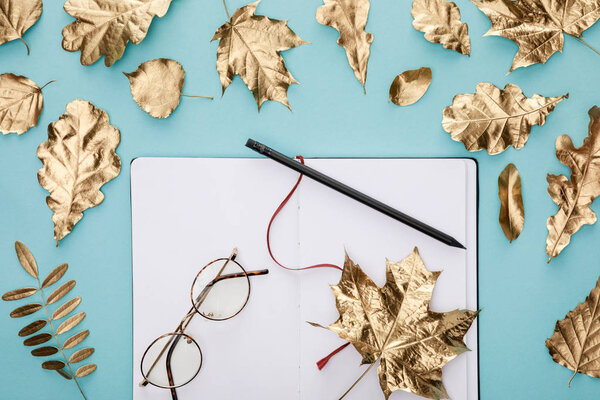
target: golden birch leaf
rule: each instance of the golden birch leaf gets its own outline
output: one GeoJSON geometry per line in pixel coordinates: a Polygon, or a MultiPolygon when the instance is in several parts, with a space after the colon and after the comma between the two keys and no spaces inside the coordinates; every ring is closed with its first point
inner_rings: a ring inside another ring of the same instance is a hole
{"type": "Polygon", "coordinates": [[[71,232],[74,226],[83,216],[83,211],[100,204],[105,199],[100,187],[120,174],[121,162],[115,151],[120,142],[120,133],[118,129],[110,125],[107,113],[89,102],[81,100],[75,100],[67,105],[65,114],[60,117],[59,121],[50,124],[48,130],[48,140],[38,147],[37,155],[44,165],[38,172],[39,184],[51,193],[46,200],[49,207],[54,213],[52,218],[54,222],[54,237],[58,246],[59,241],[71,232]]]}
{"type": "Polygon", "coordinates": [[[453,140],[462,142],[468,151],[479,151],[485,149],[491,154],[501,153],[511,146],[518,150],[526,144],[533,125],[543,125],[548,114],[553,111],[556,105],[564,99],[568,97],[568,93],[559,97],[545,97],[535,94],[529,98],[525,97],[521,89],[517,85],[509,84],[502,90],[487,82],[482,82],[476,85],[476,94],[460,94],[455,96],[452,105],[447,107],[443,110],[442,126],[446,132],[450,133],[453,140]]]}
{"type": "Polygon", "coordinates": [[[596,0],[549,1],[539,0],[485,0],[472,2],[491,20],[492,26],[486,35],[503,36],[515,42],[520,47],[514,58],[509,73],[520,67],[524,67],[538,63],[545,63],[556,51],[562,51],[564,39],[563,33],[578,38],[600,18],[600,3],[596,0]]]}
{"type": "Polygon", "coordinates": [[[425,93],[431,84],[432,78],[432,70],[426,66],[419,69],[406,71],[396,77],[390,86],[389,95],[390,100],[395,104],[399,106],[406,106],[416,103],[425,93]]]}
{"type": "Polygon", "coordinates": [[[441,313],[431,311],[429,306],[434,287],[441,272],[432,272],[427,269],[416,249],[401,262],[386,262],[386,283],[381,289],[346,255],[341,281],[332,287],[340,315],[339,319],[328,328],[353,345],[363,358],[362,364],[371,364],[370,369],[379,360],[378,372],[380,384],[386,399],[395,391],[401,390],[432,399],[448,398],[442,379],[442,367],[460,354],[469,350],[462,340],[478,313],[470,310],[457,310],[441,313]]]}
{"type": "Polygon", "coordinates": [[[589,111],[590,120],[588,137],[584,141],[581,147],[575,148],[569,136],[563,135],[556,139],[556,156],[560,162],[571,169],[570,181],[563,175],[547,174],[548,192],[553,201],[559,206],[558,213],[547,220],[548,235],[546,243],[546,250],[549,260],[557,256],[569,243],[572,235],[578,231],[584,224],[595,224],[596,216],[589,206],[600,193],[600,108],[594,106],[589,111]]]}
{"type": "Polygon", "coordinates": [[[82,65],[92,65],[104,55],[105,59],[105,65],[109,67],[122,57],[129,41],[137,45],[145,39],[154,17],[163,17],[167,12],[172,0],[67,0],[64,6],[65,11],[77,20],[66,27],[62,30],[63,40],[62,45],[64,50],[72,52],[81,51],[80,61],[82,65]]]}
{"type": "Polygon", "coordinates": [[[557,321],[553,335],[546,342],[546,346],[555,362],[575,372],[568,383],[569,387],[575,376],[579,373],[585,374],[600,379],[600,279],[583,303],[578,304],[576,308],[568,313],[563,320],[557,321]]]}
{"type": "Polygon", "coordinates": [[[0,74],[0,131],[5,135],[11,133],[23,134],[33,127],[37,125],[43,108],[43,100],[42,89],[35,83],[29,79],[23,76],[18,76],[11,73],[0,74]]]}
{"type": "Polygon", "coordinates": [[[236,74],[240,76],[248,88],[253,94],[258,106],[259,112],[263,103],[268,100],[277,101],[283,104],[291,110],[287,97],[287,91],[290,84],[298,83],[287,69],[280,53],[306,43],[287,26],[287,22],[269,18],[265,16],[254,15],[259,1],[238,8],[228,21],[215,32],[212,41],[219,40],[216,66],[224,93],[236,74]]]}
{"type": "Polygon", "coordinates": [[[23,38],[24,33],[39,20],[43,10],[43,5],[42,0],[0,0],[0,45],[13,40],[20,39],[25,45],[27,49],[27,54],[29,54],[29,47],[23,38]]]}
{"type": "Polygon", "coordinates": [[[468,28],[467,24],[462,22],[459,8],[454,2],[443,0],[414,0],[411,14],[413,18],[412,26],[416,29],[424,33],[425,39],[433,43],[438,43],[442,44],[444,48],[453,50],[466,55],[470,55],[470,38],[468,34],[468,28]]]}
{"type": "Polygon", "coordinates": [[[370,53],[370,47],[373,40],[373,34],[365,32],[370,6],[370,0],[323,0],[324,4],[317,9],[316,18],[319,23],[336,29],[340,34],[337,43],[345,49],[348,61],[363,89],[366,93],[365,87],[367,75],[367,70],[370,53]]]}
{"type": "Polygon", "coordinates": [[[15,250],[19,261],[24,270],[36,279],[38,276],[38,270],[36,261],[34,257],[30,251],[22,242],[16,241],[15,244],[15,250]]]}
{"type": "Polygon", "coordinates": [[[499,196],[501,204],[499,216],[499,223],[507,239],[511,242],[519,237],[524,225],[524,209],[521,186],[521,177],[515,165],[510,162],[505,168],[499,176],[498,180],[499,196]]]}

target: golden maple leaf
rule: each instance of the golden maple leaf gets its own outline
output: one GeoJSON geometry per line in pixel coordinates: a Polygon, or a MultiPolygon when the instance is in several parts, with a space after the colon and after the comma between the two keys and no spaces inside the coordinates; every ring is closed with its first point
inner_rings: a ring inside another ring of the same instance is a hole
{"type": "Polygon", "coordinates": [[[492,27],[485,35],[503,36],[517,43],[519,50],[515,56],[509,73],[520,67],[524,67],[538,63],[545,63],[556,51],[562,51],[564,40],[563,33],[580,40],[582,32],[592,26],[600,17],[600,0],[553,0],[490,0],[472,1],[492,21],[492,27]]]}
{"type": "Polygon", "coordinates": [[[482,82],[476,85],[476,94],[460,94],[455,96],[452,105],[444,109],[442,124],[444,130],[451,134],[453,140],[462,142],[468,151],[478,151],[486,148],[489,154],[501,153],[511,146],[520,149],[527,143],[532,125],[543,125],[548,114],[553,111],[556,105],[564,99],[568,98],[568,94],[558,97],[545,97],[535,94],[530,98],[525,97],[521,89],[517,85],[509,84],[502,90],[487,82],[482,82]]]}
{"type": "Polygon", "coordinates": [[[44,165],[38,172],[38,181],[50,194],[45,201],[54,213],[52,217],[54,224],[54,237],[58,246],[59,241],[71,232],[74,226],[83,216],[83,211],[100,204],[105,197],[99,189],[107,182],[119,175],[121,167],[121,161],[115,151],[120,142],[120,133],[118,129],[110,125],[107,113],[89,102],[81,100],[75,100],[67,105],[66,111],[57,122],[51,123],[48,128],[48,140],[38,147],[37,155],[44,165]]]}
{"type": "Polygon", "coordinates": [[[524,208],[522,196],[521,181],[520,175],[515,165],[510,162],[505,168],[498,177],[498,194],[501,204],[499,216],[499,223],[507,239],[511,242],[520,236],[524,225],[524,208]]]}
{"type": "Polygon", "coordinates": [[[577,373],[582,373],[600,379],[600,279],[595,286],[583,303],[578,304],[576,308],[568,313],[563,320],[557,322],[552,337],[546,340],[546,346],[555,362],[575,372],[568,383],[569,387],[577,373]]]}
{"type": "Polygon", "coordinates": [[[345,49],[348,61],[354,72],[357,79],[362,85],[365,92],[368,62],[370,54],[370,47],[374,36],[370,33],[366,33],[365,28],[367,23],[370,5],[370,0],[324,0],[324,4],[317,9],[316,18],[320,24],[329,26],[337,30],[340,34],[337,43],[345,49]]]}
{"type": "Polygon", "coordinates": [[[395,391],[400,390],[436,400],[448,397],[442,379],[442,367],[461,353],[469,350],[462,340],[478,313],[468,310],[456,310],[445,313],[432,312],[429,307],[431,296],[440,272],[430,272],[425,266],[416,247],[413,252],[400,262],[386,261],[386,284],[381,289],[346,255],[342,277],[337,285],[332,286],[340,318],[328,328],[353,345],[363,358],[362,364],[370,364],[371,369],[379,359],[378,373],[381,387],[386,399],[395,391]]]}
{"type": "Polygon", "coordinates": [[[64,28],[62,32],[63,38],[62,46],[66,50],[72,52],[81,51],[81,65],[93,65],[103,54],[105,58],[105,65],[109,67],[122,57],[129,40],[134,44],[138,44],[145,38],[154,17],[163,17],[167,12],[172,0],[68,0],[64,5],[65,11],[77,20],[64,28]]]}
{"type": "Polygon", "coordinates": [[[290,84],[298,83],[293,77],[286,67],[280,52],[293,48],[306,43],[287,26],[287,22],[254,14],[260,0],[237,9],[228,22],[218,28],[211,41],[219,40],[216,66],[224,93],[236,74],[240,76],[248,88],[254,95],[259,111],[264,101],[271,100],[280,102],[291,110],[287,97],[287,90],[290,84]]]}
{"type": "Polygon", "coordinates": [[[16,133],[20,135],[26,132],[31,128],[37,125],[43,108],[43,100],[42,89],[35,83],[29,79],[23,76],[19,76],[9,73],[0,75],[0,130],[3,134],[16,133]]]}
{"type": "Polygon", "coordinates": [[[556,139],[556,156],[560,162],[570,168],[571,172],[570,180],[563,175],[547,174],[548,192],[553,201],[559,206],[558,213],[547,220],[548,235],[546,243],[546,250],[549,260],[558,255],[569,243],[572,235],[578,231],[584,224],[595,224],[596,216],[589,206],[600,193],[600,108],[594,106],[589,111],[590,120],[588,136],[581,147],[575,148],[569,136],[563,135],[556,139]]]}
{"type": "Polygon", "coordinates": [[[412,24],[415,29],[425,33],[425,39],[433,43],[438,43],[442,44],[444,48],[453,50],[466,55],[470,55],[470,41],[467,24],[462,22],[459,8],[454,2],[443,0],[414,0],[411,13],[413,20],[412,24]]]}
{"type": "Polygon", "coordinates": [[[29,47],[23,38],[24,33],[39,20],[43,10],[43,5],[42,0],[0,0],[0,45],[13,40],[20,39],[25,45],[27,49],[27,54],[29,54],[29,47]]]}

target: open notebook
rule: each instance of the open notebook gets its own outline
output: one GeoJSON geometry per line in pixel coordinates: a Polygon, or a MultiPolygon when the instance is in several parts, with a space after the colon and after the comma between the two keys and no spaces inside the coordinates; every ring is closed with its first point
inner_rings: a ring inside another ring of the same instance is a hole
{"type": "MultiPolygon", "coordinates": [[[[367,366],[358,366],[362,357],[350,346],[334,357],[321,372],[314,364],[344,342],[333,332],[308,325],[307,320],[327,326],[339,317],[330,285],[339,282],[340,272],[331,268],[292,272],[276,266],[268,255],[265,237],[267,224],[274,210],[296,181],[298,174],[266,159],[148,158],[137,158],[131,165],[133,268],[133,400],[170,399],[169,391],[151,386],[138,387],[141,380],[140,361],[147,346],[160,335],[173,331],[190,306],[189,292],[194,278],[203,266],[216,258],[227,257],[235,246],[239,249],[238,261],[249,271],[268,267],[270,275],[251,278],[251,295],[246,308],[235,318],[222,322],[209,321],[198,315],[186,330],[202,347],[203,368],[192,382],[178,390],[179,399],[336,400],[361,374],[367,366]]],[[[453,236],[467,247],[466,251],[446,246],[427,236],[309,179],[305,179],[272,228],[271,243],[278,260],[288,266],[303,266],[326,262],[342,265],[345,250],[380,287],[385,283],[385,258],[398,262],[417,246],[428,269],[444,271],[437,283],[431,303],[433,311],[448,311],[458,308],[477,309],[477,165],[471,159],[306,159],[307,164],[453,236]]],[[[473,351],[460,355],[443,369],[445,385],[451,398],[458,400],[478,400],[477,320],[466,335],[466,343],[473,351]]],[[[383,399],[376,372],[373,368],[348,396],[348,400],[383,399]]],[[[394,400],[414,400],[420,398],[405,392],[395,392],[390,398],[394,400]]]]}

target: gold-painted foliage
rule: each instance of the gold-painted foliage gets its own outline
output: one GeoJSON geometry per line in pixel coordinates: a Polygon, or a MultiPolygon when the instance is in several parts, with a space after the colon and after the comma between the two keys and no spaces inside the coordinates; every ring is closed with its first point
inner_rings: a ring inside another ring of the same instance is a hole
{"type": "Polygon", "coordinates": [[[287,96],[288,86],[297,82],[288,70],[280,53],[306,43],[287,26],[287,21],[282,21],[255,14],[259,1],[238,8],[228,21],[215,32],[212,41],[219,40],[216,66],[224,92],[230,84],[236,74],[240,76],[248,88],[253,94],[259,109],[266,100],[279,101],[291,110],[287,96]]]}
{"type": "Polygon", "coordinates": [[[11,133],[23,134],[33,127],[37,125],[43,108],[43,100],[42,89],[35,83],[29,79],[23,76],[18,76],[11,73],[0,74],[0,131],[5,135],[11,133]]]}
{"type": "Polygon", "coordinates": [[[47,276],[42,283],[42,288],[46,288],[50,286],[55,283],[62,278],[66,272],[68,268],[68,264],[62,264],[57,267],[52,271],[47,276]]]}
{"type": "Polygon", "coordinates": [[[378,372],[380,384],[386,399],[395,391],[401,390],[432,399],[448,398],[442,379],[442,367],[461,353],[469,350],[462,340],[478,313],[470,310],[458,310],[442,313],[432,312],[429,307],[431,296],[440,272],[430,272],[424,265],[417,248],[401,262],[386,262],[386,284],[380,289],[347,255],[340,281],[337,285],[332,286],[340,318],[328,328],[353,345],[363,358],[362,364],[371,364],[369,370],[379,361],[378,372]]]}
{"type": "Polygon", "coordinates": [[[34,257],[27,247],[21,242],[17,241],[15,243],[15,250],[18,259],[21,265],[25,271],[33,277],[36,278],[38,277],[38,272],[37,263],[34,257]]]}
{"type": "Polygon", "coordinates": [[[17,289],[10,291],[6,293],[2,296],[2,300],[8,301],[12,301],[22,299],[31,296],[37,292],[37,288],[24,288],[20,289],[17,289]]]}
{"type": "Polygon", "coordinates": [[[521,233],[524,226],[524,208],[522,196],[521,181],[520,175],[515,165],[510,162],[505,168],[498,177],[498,195],[501,203],[499,217],[499,223],[507,239],[511,242],[517,238],[521,233]]]}
{"type": "Polygon", "coordinates": [[[515,56],[509,72],[521,67],[525,67],[537,63],[545,63],[556,51],[562,51],[564,40],[564,34],[577,38],[600,18],[600,2],[596,0],[551,0],[484,0],[472,2],[490,19],[492,26],[486,35],[502,36],[514,41],[520,48],[515,56]]]}
{"type": "Polygon", "coordinates": [[[558,213],[547,220],[548,235],[546,243],[546,250],[549,260],[556,256],[569,244],[572,235],[578,231],[584,224],[595,224],[596,216],[589,206],[600,193],[600,108],[594,106],[589,111],[590,120],[588,136],[581,147],[575,148],[569,136],[563,135],[556,139],[556,156],[559,161],[571,169],[570,181],[565,175],[547,175],[548,187],[548,192],[553,201],[559,206],[558,213]]]}
{"type": "Polygon", "coordinates": [[[48,140],[38,147],[37,155],[44,165],[38,172],[39,184],[51,193],[46,200],[48,205],[53,212],[54,230],[54,237],[58,246],[60,240],[70,233],[75,225],[83,216],[83,211],[100,204],[105,197],[99,189],[106,183],[119,175],[121,168],[120,158],[115,152],[120,142],[120,131],[110,124],[108,114],[91,103],[83,100],[75,100],[67,105],[65,114],[56,122],[50,124],[48,130],[48,140]]]}
{"type": "Polygon", "coordinates": [[[367,76],[368,61],[370,56],[370,47],[373,40],[373,34],[365,32],[370,6],[370,0],[323,0],[324,4],[317,9],[316,14],[316,18],[319,23],[336,29],[340,34],[337,43],[345,49],[348,61],[363,89],[366,93],[365,87],[367,76]]]}
{"type": "Polygon", "coordinates": [[[154,17],[163,17],[167,12],[172,0],[67,0],[64,5],[65,11],[77,20],[66,27],[62,30],[63,40],[62,45],[65,50],[72,52],[81,51],[80,61],[82,65],[92,65],[104,55],[105,66],[109,67],[122,57],[128,43],[139,44],[146,36],[154,17]]]}
{"type": "Polygon", "coordinates": [[[583,303],[578,304],[574,311],[569,311],[563,320],[557,321],[553,335],[546,342],[546,346],[555,362],[575,372],[568,383],[569,387],[575,376],[579,373],[585,374],[600,379],[600,279],[597,283],[583,303]]]}
{"type": "Polygon", "coordinates": [[[411,14],[413,18],[412,26],[416,29],[425,33],[425,39],[433,43],[438,43],[442,44],[444,48],[453,50],[466,55],[470,55],[470,38],[468,34],[468,28],[467,24],[462,22],[459,8],[454,2],[443,0],[414,0],[411,14]]]}
{"type": "Polygon", "coordinates": [[[419,69],[405,71],[397,76],[393,81],[390,87],[389,94],[390,101],[399,106],[406,106],[416,103],[425,93],[431,84],[432,78],[432,70],[426,66],[419,69]]]}
{"type": "Polygon", "coordinates": [[[72,290],[76,284],[76,281],[72,280],[66,282],[56,289],[48,296],[47,300],[47,304],[52,304],[58,301],[72,290]]]}
{"type": "Polygon", "coordinates": [[[499,154],[512,145],[516,150],[522,148],[527,142],[533,125],[543,125],[548,115],[563,99],[568,98],[568,94],[558,97],[545,97],[535,94],[529,98],[525,97],[521,89],[517,85],[509,84],[502,90],[487,82],[482,82],[476,85],[476,94],[460,94],[455,96],[452,105],[447,107],[443,110],[442,126],[446,132],[450,133],[453,140],[462,142],[467,150],[472,151],[487,150],[489,154],[499,154]]]}
{"type": "Polygon", "coordinates": [[[43,5],[42,0],[0,0],[0,45],[10,41],[20,39],[25,45],[27,49],[27,54],[29,54],[29,47],[23,38],[24,33],[39,20],[43,10],[43,5]]]}

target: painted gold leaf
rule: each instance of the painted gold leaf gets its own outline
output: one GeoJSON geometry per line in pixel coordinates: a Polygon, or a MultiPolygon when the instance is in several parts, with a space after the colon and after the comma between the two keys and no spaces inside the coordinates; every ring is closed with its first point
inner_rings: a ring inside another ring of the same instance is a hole
{"type": "Polygon", "coordinates": [[[515,42],[520,47],[511,65],[510,72],[520,67],[524,67],[538,63],[545,63],[556,51],[562,51],[564,39],[563,33],[575,37],[580,37],[583,32],[594,24],[600,17],[600,4],[595,0],[548,1],[544,0],[485,0],[472,2],[491,20],[492,26],[486,35],[503,36],[515,42]]]}
{"type": "Polygon", "coordinates": [[[17,241],[15,244],[15,250],[19,261],[24,270],[36,279],[38,277],[38,273],[37,264],[32,254],[26,246],[21,242],[17,241]]]}
{"type": "Polygon", "coordinates": [[[56,347],[52,346],[44,346],[46,347],[42,347],[32,350],[31,353],[33,356],[42,357],[53,355],[57,353],[58,353],[58,349],[56,347]]]}
{"type": "Polygon", "coordinates": [[[519,237],[524,225],[524,209],[521,186],[521,177],[515,165],[510,162],[505,168],[499,176],[498,180],[499,196],[501,204],[499,216],[499,223],[507,239],[511,242],[519,237]]]}
{"type": "Polygon", "coordinates": [[[63,369],[56,369],[57,373],[63,377],[68,380],[71,380],[72,378],[72,377],[69,372],[68,372],[63,369]]]}
{"type": "Polygon", "coordinates": [[[100,204],[105,197],[99,188],[120,174],[121,162],[115,151],[120,142],[120,133],[118,129],[110,125],[107,113],[89,102],[81,100],[75,100],[67,105],[65,114],[60,117],[59,121],[50,124],[48,130],[48,140],[38,147],[37,155],[44,165],[38,172],[39,184],[51,193],[46,200],[49,207],[54,213],[52,218],[54,222],[54,237],[57,243],[72,231],[73,227],[83,216],[83,211],[100,204]]]}
{"type": "Polygon", "coordinates": [[[49,305],[54,303],[59,300],[63,297],[71,290],[75,287],[76,283],[76,281],[72,280],[65,283],[58,288],[54,291],[48,296],[47,303],[49,305]]]}
{"type": "Polygon", "coordinates": [[[42,90],[37,84],[26,77],[17,75],[10,73],[0,74],[0,131],[5,135],[11,133],[23,134],[33,127],[37,126],[43,107],[43,99],[42,90]]]}
{"type": "Polygon", "coordinates": [[[23,337],[31,335],[37,332],[46,326],[47,322],[46,320],[38,320],[29,324],[19,331],[18,336],[23,337]]]}
{"type": "Polygon", "coordinates": [[[8,292],[2,295],[2,300],[7,301],[12,301],[21,299],[26,298],[31,296],[37,292],[37,288],[23,288],[19,289],[16,289],[8,292]]]}
{"type": "Polygon", "coordinates": [[[453,140],[462,142],[467,150],[472,151],[487,150],[489,154],[499,154],[512,145],[516,150],[522,148],[527,142],[533,125],[543,125],[548,115],[563,99],[568,98],[568,94],[558,97],[545,97],[535,94],[529,98],[525,97],[521,89],[517,85],[509,84],[502,90],[490,83],[484,82],[477,84],[475,94],[459,94],[454,97],[453,104],[444,109],[442,125],[445,131],[451,134],[453,140]]]}
{"type": "Polygon", "coordinates": [[[84,348],[73,353],[69,359],[69,363],[77,363],[82,361],[86,359],[91,356],[94,352],[94,348],[84,348]]]}
{"type": "Polygon", "coordinates": [[[47,333],[43,333],[31,337],[25,340],[24,343],[25,346],[35,346],[41,344],[42,344],[48,341],[53,337],[51,334],[47,333]]]}
{"type": "Polygon", "coordinates": [[[563,320],[557,321],[553,335],[546,342],[546,346],[555,362],[575,372],[569,382],[569,386],[578,372],[600,379],[600,279],[597,283],[583,303],[578,304],[576,308],[568,313],[563,320]]]}
{"type": "Polygon", "coordinates": [[[55,332],[59,335],[65,333],[77,326],[85,317],[86,316],[85,312],[81,312],[69,318],[59,325],[59,326],[55,332]]]}
{"type": "Polygon", "coordinates": [[[62,278],[66,272],[68,268],[68,264],[62,264],[49,273],[47,277],[44,280],[42,284],[42,288],[46,288],[50,286],[55,283],[62,278]]]}
{"type": "Polygon", "coordinates": [[[65,367],[66,365],[64,362],[60,361],[47,361],[42,364],[42,368],[49,370],[59,370],[65,367]]]}
{"type": "Polygon", "coordinates": [[[280,53],[306,43],[287,26],[287,21],[282,21],[254,14],[259,2],[258,1],[237,9],[229,20],[215,32],[212,41],[219,40],[219,46],[217,52],[217,68],[224,93],[236,74],[240,76],[248,88],[254,95],[259,110],[265,101],[271,100],[280,102],[291,110],[287,96],[287,91],[290,84],[298,83],[287,69],[280,53]]]}
{"type": "Polygon", "coordinates": [[[569,243],[572,235],[578,231],[584,224],[595,224],[596,216],[589,206],[600,193],[600,108],[594,106],[589,111],[590,120],[588,137],[584,141],[581,147],[575,148],[569,136],[563,135],[556,139],[556,156],[559,161],[571,169],[570,180],[563,175],[547,174],[548,192],[553,201],[559,206],[558,213],[547,220],[548,235],[546,243],[546,250],[549,260],[557,256],[569,243]]]}
{"type": "Polygon", "coordinates": [[[63,345],[63,349],[69,349],[76,346],[89,336],[89,330],[85,330],[85,331],[80,332],[70,337],[66,340],[65,341],[63,345]]]}
{"type": "Polygon", "coordinates": [[[27,49],[27,54],[29,54],[29,47],[23,38],[24,33],[39,20],[43,10],[43,5],[42,0],[0,0],[0,45],[13,40],[20,39],[25,45],[27,49]]]}
{"type": "Polygon", "coordinates": [[[77,20],[66,27],[62,30],[63,40],[62,45],[65,50],[72,52],[81,51],[80,61],[82,65],[89,65],[93,64],[105,55],[105,65],[109,67],[122,57],[128,43],[139,44],[146,36],[154,17],[163,17],[167,12],[172,0],[67,0],[64,5],[65,11],[77,20]]]}
{"type": "Polygon", "coordinates": [[[438,43],[442,44],[444,48],[453,50],[466,55],[470,55],[470,38],[468,34],[468,28],[467,24],[462,22],[459,8],[454,2],[443,0],[414,0],[412,6],[412,10],[411,14],[413,18],[412,24],[415,29],[425,33],[425,39],[433,43],[438,43]]]}
{"type": "Polygon", "coordinates": [[[348,61],[358,80],[365,90],[368,62],[370,55],[370,47],[373,40],[373,34],[365,32],[370,6],[370,0],[323,0],[324,4],[317,9],[316,18],[319,23],[336,29],[340,34],[337,43],[345,49],[348,61]]]}
{"type": "Polygon", "coordinates": [[[15,318],[20,318],[34,313],[38,311],[42,308],[42,304],[26,304],[28,305],[21,306],[14,310],[10,313],[10,317],[15,318]]]}
{"type": "Polygon", "coordinates": [[[432,78],[432,72],[430,68],[426,67],[422,67],[419,69],[406,71],[398,75],[393,81],[390,87],[389,94],[390,100],[395,104],[399,106],[406,106],[416,103],[425,93],[431,84],[432,78]]]}
{"type": "Polygon", "coordinates": [[[379,361],[378,372],[380,384],[386,399],[394,392],[400,390],[435,400],[448,397],[442,379],[442,367],[457,356],[468,350],[462,340],[478,313],[470,310],[457,310],[441,313],[431,311],[429,306],[434,287],[441,272],[430,272],[424,264],[416,247],[413,252],[400,262],[386,262],[386,284],[381,289],[346,255],[341,281],[332,287],[340,315],[339,319],[328,328],[353,345],[363,358],[362,363],[374,365],[379,361]]]}
{"type": "Polygon", "coordinates": [[[94,372],[97,368],[96,364],[87,364],[77,369],[76,373],[74,374],[79,378],[84,377],[94,372]]]}
{"type": "Polygon", "coordinates": [[[52,315],[52,320],[56,320],[60,319],[64,317],[73,311],[81,302],[81,297],[77,297],[70,300],[55,310],[55,311],[52,315]]]}

